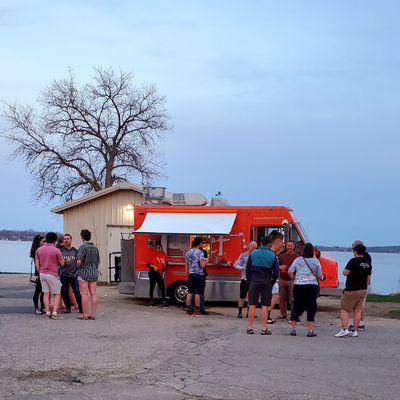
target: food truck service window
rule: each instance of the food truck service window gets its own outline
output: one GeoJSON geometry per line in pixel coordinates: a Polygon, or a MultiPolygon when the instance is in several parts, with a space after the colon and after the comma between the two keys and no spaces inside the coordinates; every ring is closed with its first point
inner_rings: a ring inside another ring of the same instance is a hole
{"type": "Polygon", "coordinates": [[[171,257],[184,257],[186,252],[190,249],[190,240],[188,235],[168,235],[168,248],[167,255],[171,257]]]}

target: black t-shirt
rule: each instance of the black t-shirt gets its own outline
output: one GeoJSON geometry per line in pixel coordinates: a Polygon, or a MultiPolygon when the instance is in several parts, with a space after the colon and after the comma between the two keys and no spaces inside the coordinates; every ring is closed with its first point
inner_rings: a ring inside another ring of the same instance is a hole
{"type": "Polygon", "coordinates": [[[367,289],[367,278],[371,275],[372,269],[371,265],[367,261],[364,257],[353,257],[348,263],[345,268],[345,269],[350,271],[350,273],[347,277],[345,287],[345,291],[352,291],[363,290],[367,289]]]}

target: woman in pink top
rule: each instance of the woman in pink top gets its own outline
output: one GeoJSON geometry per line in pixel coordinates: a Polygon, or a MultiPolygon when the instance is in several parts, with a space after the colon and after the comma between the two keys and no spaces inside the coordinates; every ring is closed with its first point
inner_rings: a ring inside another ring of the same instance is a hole
{"type": "Polygon", "coordinates": [[[40,275],[40,279],[42,286],[46,314],[49,318],[56,319],[60,319],[57,312],[61,297],[61,284],[59,276],[59,267],[65,264],[61,251],[53,245],[57,242],[57,234],[53,232],[48,232],[45,238],[47,242],[36,251],[36,267],[40,275]],[[55,300],[52,315],[50,311],[50,295],[51,293],[55,295],[55,300]]]}

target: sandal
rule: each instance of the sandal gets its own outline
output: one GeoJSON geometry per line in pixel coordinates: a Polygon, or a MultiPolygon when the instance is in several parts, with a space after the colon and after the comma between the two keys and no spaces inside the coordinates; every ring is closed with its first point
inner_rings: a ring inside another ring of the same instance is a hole
{"type": "Polygon", "coordinates": [[[249,327],[246,331],[247,334],[249,334],[253,335],[254,334],[254,330],[250,328],[249,327]]]}
{"type": "Polygon", "coordinates": [[[272,333],[270,330],[266,329],[264,330],[263,328],[260,332],[261,335],[271,335],[272,333]]]}
{"type": "Polygon", "coordinates": [[[77,319],[82,320],[87,320],[90,318],[87,316],[79,315],[77,318],[77,319]]]}
{"type": "Polygon", "coordinates": [[[55,320],[59,320],[64,319],[56,313],[56,314],[53,313],[50,318],[55,320]]]}

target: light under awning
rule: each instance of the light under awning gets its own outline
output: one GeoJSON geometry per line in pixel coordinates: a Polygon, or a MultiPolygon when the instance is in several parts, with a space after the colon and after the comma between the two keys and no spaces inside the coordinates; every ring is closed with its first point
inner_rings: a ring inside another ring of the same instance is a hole
{"type": "Polygon", "coordinates": [[[149,212],[146,216],[144,221],[140,228],[133,233],[185,234],[229,234],[231,230],[236,217],[236,213],[153,213],[149,212]]]}

